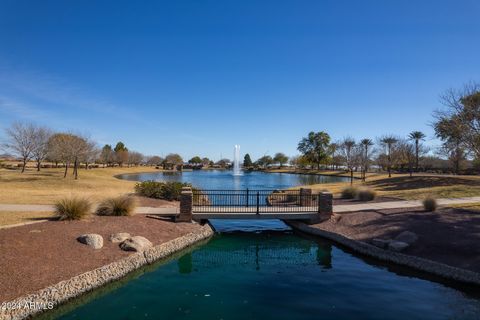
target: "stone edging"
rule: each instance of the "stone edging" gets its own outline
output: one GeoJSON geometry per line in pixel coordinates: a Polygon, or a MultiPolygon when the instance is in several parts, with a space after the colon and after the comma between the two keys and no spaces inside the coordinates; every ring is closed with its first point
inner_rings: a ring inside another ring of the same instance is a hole
{"type": "Polygon", "coordinates": [[[193,244],[202,240],[208,238],[214,234],[212,227],[208,224],[204,224],[198,232],[192,232],[151,248],[144,252],[132,254],[125,258],[109,264],[73,277],[41,290],[15,299],[0,306],[0,319],[6,319],[10,320],[23,319],[30,317],[43,311],[49,306],[54,307],[80,295],[125,276],[129,273],[146,265],[154,263],[156,260],[164,258],[193,244]]]}
{"type": "Polygon", "coordinates": [[[475,272],[451,266],[438,262],[418,257],[382,249],[361,241],[354,240],[337,233],[332,232],[313,227],[301,222],[296,222],[290,221],[286,223],[295,229],[309,234],[323,237],[336,242],[361,254],[375,258],[383,261],[390,262],[439,276],[447,279],[470,284],[480,285],[480,274],[475,272]]]}

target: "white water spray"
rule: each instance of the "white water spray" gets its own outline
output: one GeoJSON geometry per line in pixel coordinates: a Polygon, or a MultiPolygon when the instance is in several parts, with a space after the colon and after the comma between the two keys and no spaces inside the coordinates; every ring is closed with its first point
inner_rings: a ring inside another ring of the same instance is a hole
{"type": "Polygon", "coordinates": [[[235,145],[234,148],[234,161],[233,174],[237,176],[240,175],[242,175],[242,173],[240,169],[240,147],[239,145],[235,145]]]}

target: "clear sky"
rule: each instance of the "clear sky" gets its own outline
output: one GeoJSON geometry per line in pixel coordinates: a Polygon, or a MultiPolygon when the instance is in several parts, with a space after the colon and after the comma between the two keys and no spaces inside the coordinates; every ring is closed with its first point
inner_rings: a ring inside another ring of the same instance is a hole
{"type": "Polygon", "coordinates": [[[462,86],[466,81],[480,81],[480,2],[476,0],[434,0],[412,1],[395,0],[267,1],[229,0],[209,1],[40,1],[0,0],[0,138],[5,127],[16,121],[31,121],[60,130],[68,130],[88,135],[102,144],[123,140],[128,148],[149,154],[179,153],[187,159],[197,154],[218,160],[221,155],[232,158],[234,144],[241,144],[242,153],[248,152],[255,158],[280,151],[294,156],[298,141],[310,131],[326,130],[334,139],[346,136],[374,138],[390,132],[402,136],[413,130],[422,130],[432,139],[431,112],[440,107],[439,95],[448,88],[462,86]]]}

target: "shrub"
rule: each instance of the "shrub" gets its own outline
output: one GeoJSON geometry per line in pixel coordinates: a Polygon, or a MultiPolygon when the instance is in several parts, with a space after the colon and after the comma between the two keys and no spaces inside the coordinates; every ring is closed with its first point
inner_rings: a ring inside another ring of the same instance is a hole
{"type": "Polygon", "coordinates": [[[140,182],[135,185],[135,192],[140,195],[152,198],[162,199],[171,201],[174,200],[180,200],[181,191],[183,187],[191,187],[191,185],[187,183],[175,182],[165,182],[147,181],[143,181],[145,182],[140,182]]]}
{"type": "Polygon", "coordinates": [[[428,197],[423,200],[423,206],[426,211],[433,212],[436,210],[437,206],[437,204],[436,199],[435,199],[432,197],[428,197]]]}
{"type": "Polygon", "coordinates": [[[376,192],[375,191],[371,189],[366,188],[358,191],[358,199],[361,201],[370,201],[374,200],[376,196],[376,192]]]}
{"type": "Polygon", "coordinates": [[[357,189],[354,187],[350,186],[342,190],[341,194],[341,198],[344,199],[353,199],[355,198],[357,194],[357,189]]]}
{"type": "Polygon", "coordinates": [[[98,207],[95,213],[100,216],[128,216],[132,214],[136,206],[135,200],[131,197],[125,196],[120,196],[118,197],[110,198],[103,201],[98,207]]]}
{"type": "Polygon", "coordinates": [[[73,197],[71,198],[65,198],[58,201],[54,204],[55,209],[55,213],[59,215],[61,220],[79,220],[90,214],[92,211],[92,205],[88,199],[82,198],[73,197]]]}

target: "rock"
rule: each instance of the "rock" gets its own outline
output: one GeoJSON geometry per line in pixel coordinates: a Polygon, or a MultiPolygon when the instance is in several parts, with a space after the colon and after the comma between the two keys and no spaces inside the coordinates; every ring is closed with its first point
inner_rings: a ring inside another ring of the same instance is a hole
{"type": "Polygon", "coordinates": [[[394,240],[406,243],[410,245],[411,245],[417,241],[418,240],[418,236],[414,233],[410,231],[405,231],[396,236],[394,240]]]}
{"type": "Polygon", "coordinates": [[[141,236],[135,236],[126,240],[120,244],[120,248],[123,250],[128,251],[132,251],[143,252],[154,245],[147,239],[141,236]]]}
{"type": "Polygon", "coordinates": [[[388,249],[392,251],[398,252],[402,251],[408,247],[409,247],[409,244],[404,242],[393,240],[391,241],[390,241],[388,245],[388,249]]]}
{"type": "Polygon", "coordinates": [[[383,249],[387,248],[391,240],[387,240],[376,238],[375,238],[371,240],[372,245],[377,246],[375,247],[383,248],[383,249]]]}
{"type": "Polygon", "coordinates": [[[114,243],[119,243],[123,242],[131,237],[132,236],[128,233],[115,233],[110,235],[110,241],[114,243]]]}
{"type": "Polygon", "coordinates": [[[89,246],[90,246],[95,249],[99,249],[103,247],[103,238],[101,235],[95,234],[85,234],[80,236],[76,239],[80,242],[89,246]]]}

